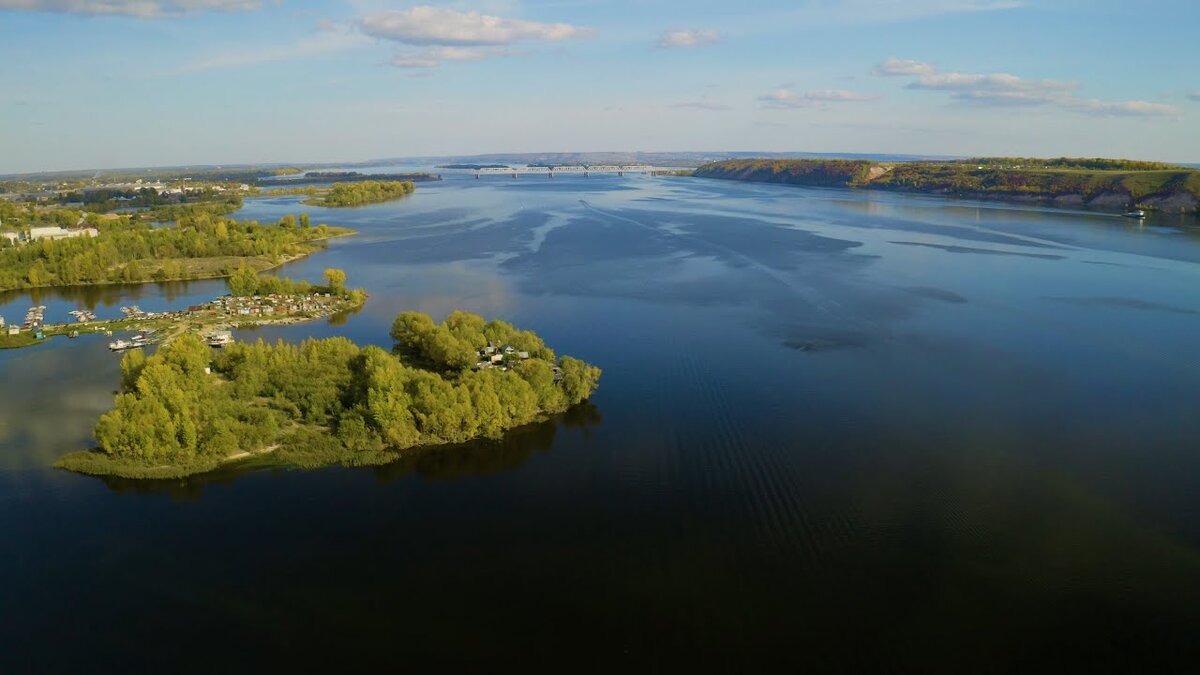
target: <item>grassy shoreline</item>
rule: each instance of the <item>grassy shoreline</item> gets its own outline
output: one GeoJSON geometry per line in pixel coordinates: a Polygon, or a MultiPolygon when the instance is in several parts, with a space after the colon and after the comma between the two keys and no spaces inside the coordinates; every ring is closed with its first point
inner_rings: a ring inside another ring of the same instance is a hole
{"type": "MultiPolygon", "coordinates": [[[[52,468],[94,477],[154,481],[202,477],[220,471],[244,471],[277,469],[303,471],[333,466],[354,467],[384,466],[415,456],[459,446],[481,440],[500,440],[493,437],[484,437],[462,441],[449,441],[412,446],[404,448],[385,448],[369,453],[356,453],[352,456],[304,446],[304,442],[320,436],[329,437],[329,429],[315,425],[297,425],[298,437],[289,443],[271,445],[255,451],[241,451],[220,459],[207,459],[190,463],[149,466],[133,461],[114,458],[95,448],[70,452],[56,460],[52,468]]],[[[524,429],[547,422],[566,413],[542,413],[528,423],[505,430],[504,434],[517,433],[524,429]]]]}

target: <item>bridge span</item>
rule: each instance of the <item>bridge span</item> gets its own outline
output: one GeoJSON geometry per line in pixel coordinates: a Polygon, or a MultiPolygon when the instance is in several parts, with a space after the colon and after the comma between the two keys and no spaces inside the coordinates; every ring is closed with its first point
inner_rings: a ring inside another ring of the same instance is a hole
{"type": "Polygon", "coordinates": [[[486,176],[508,176],[515,178],[521,175],[545,175],[551,178],[558,174],[581,175],[586,177],[595,174],[614,174],[621,176],[628,174],[651,174],[658,169],[648,165],[611,165],[579,166],[574,165],[553,167],[539,166],[511,167],[491,167],[472,170],[476,179],[486,176]]]}

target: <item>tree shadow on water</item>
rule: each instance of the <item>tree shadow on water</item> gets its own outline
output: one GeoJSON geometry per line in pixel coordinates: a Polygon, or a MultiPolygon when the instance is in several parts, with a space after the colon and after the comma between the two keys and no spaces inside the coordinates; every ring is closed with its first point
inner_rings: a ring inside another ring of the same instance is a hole
{"type": "MultiPolygon", "coordinates": [[[[370,467],[381,482],[393,482],[415,475],[425,480],[448,481],[472,477],[481,477],[518,469],[534,456],[553,448],[559,425],[586,433],[603,422],[599,408],[589,402],[584,402],[559,415],[509,431],[497,439],[481,439],[460,444],[420,448],[407,452],[392,463],[370,467]]],[[[228,486],[241,477],[267,470],[280,474],[303,470],[269,464],[266,457],[261,464],[253,461],[221,468],[207,473],[173,479],[151,480],[104,476],[97,476],[111,491],[119,494],[166,495],[178,501],[199,500],[208,485],[228,486]]],[[[369,467],[344,469],[355,472],[369,467]]],[[[338,467],[322,467],[319,471],[338,467]]]]}
{"type": "Polygon", "coordinates": [[[491,475],[519,468],[535,455],[553,448],[559,425],[586,430],[601,423],[602,417],[598,409],[589,402],[584,402],[559,415],[509,431],[498,439],[481,439],[451,446],[437,446],[421,449],[386,465],[376,467],[376,476],[385,483],[403,479],[415,474],[426,480],[450,480],[491,475]]]}

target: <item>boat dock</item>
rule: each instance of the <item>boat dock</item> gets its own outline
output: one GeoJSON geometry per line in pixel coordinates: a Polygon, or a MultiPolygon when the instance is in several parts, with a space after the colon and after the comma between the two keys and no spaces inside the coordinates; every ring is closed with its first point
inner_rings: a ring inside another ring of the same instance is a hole
{"type": "Polygon", "coordinates": [[[91,310],[76,309],[68,313],[74,320],[58,324],[44,324],[45,306],[30,307],[23,325],[11,325],[0,333],[0,348],[27,347],[47,338],[62,335],[74,338],[86,334],[134,333],[108,342],[109,350],[119,352],[168,341],[186,332],[197,332],[208,345],[215,347],[224,347],[235,342],[231,330],[239,325],[289,324],[324,318],[353,308],[349,297],[328,293],[310,293],[292,295],[224,296],[203,304],[193,305],[185,309],[158,312],[146,311],[135,305],[120,308],[121,318],[101,319],[91,310]]]}

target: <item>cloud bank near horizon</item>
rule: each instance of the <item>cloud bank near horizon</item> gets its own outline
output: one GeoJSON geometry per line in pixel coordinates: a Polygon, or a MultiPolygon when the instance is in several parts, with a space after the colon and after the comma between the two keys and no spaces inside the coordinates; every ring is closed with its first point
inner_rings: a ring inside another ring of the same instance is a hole
{"type": "Polygon", "coordinates": [[[927,62],[890,57],[873,68],[872,73],[881,77],[907,77],[911,80],[905,85],[905,89],[943,92],[948,93],[952,99],[967,104],[985,106],[1051,106],[1064,110],[1089,115],[1164,118],[1178,118],[1183,112],[1175,106],[1138,100],[1107,101],[1081,97],[1076,93],[1081,87],[1078,82],[1046,79],[1029,79],[1007,73],[984,73],[944,72],[927,62]]]}

